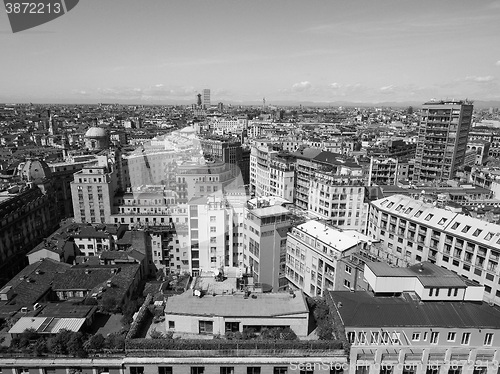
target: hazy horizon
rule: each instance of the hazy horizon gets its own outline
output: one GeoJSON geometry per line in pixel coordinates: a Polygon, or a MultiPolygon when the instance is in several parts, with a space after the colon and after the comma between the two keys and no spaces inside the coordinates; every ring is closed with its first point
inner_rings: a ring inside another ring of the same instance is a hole
{"type": "Polygon", "coordinates": [[[416,2],[407,0],[309,1],[287,0],[240,2],[225,0],[202,1],[198,0],[178,1],[86,0],[80,2],[72,11],[53,21],[30,30],[12,34],[5,11],[0,14],[0,41],[4,53],[0,62],[0,102],[80,104],[106,103],[183,105],[195,102],[195,95],[206,87],[211,89],[212,103],[260,103],[265,96],[267,104],[280,103],[383,103],[387,102],[422,103],[431,99],[471,99],[479,101],[499,101],[500,53],[496,47],[500,30],[500,1],[443,0],[438,2],[429,0],[416,2]]]}

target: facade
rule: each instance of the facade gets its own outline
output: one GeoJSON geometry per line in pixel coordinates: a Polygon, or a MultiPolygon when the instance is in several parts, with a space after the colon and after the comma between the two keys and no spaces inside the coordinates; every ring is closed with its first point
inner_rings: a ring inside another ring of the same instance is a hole
{"type": "Polygon", "coordinates": [[[204,275],[198,278],[193,290],[188,290],[182,294],[169,297],[165,307],[165,325],[167,331],[195,335],[219,335],[223,336],[229,333],[241,332],[245,329],[252,329],[259,334],[263,328],[276,327],[289,327],[298,337],[306,337],[308,333],[309,310],[304,296],[301,292],[289,293],[273,293],[249,292],[241,290],[237,287],[237,278],[228,273],[223,281],[216,281],[212,275],[204,275]]]}
{"type": "Polygon", "coordinates": [[[113,212],[113,200],[117,187],[116,172],[105,166],[86,166],[80,171],[74,174],[74,179],[71,183],[71,192],[73,199],[73,206],[75,222],[80,223],[84,222],[93,223],[99,222],[102,223],[112,223],[111,216],[113,212]]]}
{"type": "Polygon", "coordinates": [[[316,171],[310,181],[308,211],[311,215],[330,222],[332,225],[341,229],[354,229],[364,234],[365,230],[369,204],[365,202],[365,182],[363,177],[352,175],[342,175],[338,172],[333,172],[316,171]]]}
{"type": "Polygon", "coordinates": [[[474,165],[483,165],[486,163],[489,156],[490,147],[490,143],[487,141],[478,139],[476,140],[469,140],[467,144],[467,151],[473,151],[475,155],[474,165]]]}
{"type": "Polygon", "coordinates": [[[243,236],[243,252],[244,266],[250,270],[254,277],[254,281],[271,286],[272,290],[275,292],[287,286],[285,275],[286,245],[287,235],[292,226],[293,220],[288,209],[278,204],[272,206],[270,199],[260,198],[249,200],[245,213],[243,236]]]}
{"type": "Polygon", "coordinates": [[[376,185],[397,185],[398,182],[412,180],[414,168],[414,160],[400,160],[393,158],[386,158],[382,159],[371,157],[370,164],[368,184],[369,186],[376,185]]]}
{"type": "Polygon", "coordinates": [[[291,287],[302,290],[308,297],[323,296],[327,290],[334,290],[336,281],[335,277],[338,271],[338,262],[340,258],[347,256],[366,246],[367,242],[365,236],[354,231],[340,231],[317,221],[309,221],[291,229],[293,230],[288,235],[286,246],[286,277],[291,287]]]}
{"type": "Polygon", "coordinates": [[[210,108],[211,104],[210,89],[203,89],[202,103],[203,109],[207,109],[210,108]]]}
{"type": "Polygon", "coordinates": [[[467,144],[469,131],[471,126],[473,105],[464,102],[442,101],[440,102],[428,102],[423,105],[423,113],[419,128],[419,136],[417,145],[415,171],[414,169],[413,181],[418,182],[422,182],[445,181],[453,178],[459,167],[463,165],[467,144]]]}
{"type": "Polygon", "coordinates": [[[293,158],[287,156],[281,155],[279,151],[275,150],[270,146],[266,144],[252,146],[250,157],[250,186],[251,192],[257,196],[277,196],[292,202],[294,197],[294,171],[295,167],[293,158]]]}
{"type": "Polygon", "coordinates": [[[429,261],[459,274],[485,287],[484,299],[500,305],[500,288],[499,284],[500,272],[498,265],[500,258],[500,225],[490,223],[446,209],[439,208],[433,204],[400,195],[394,195],[373,202],[369,216],[368,235],[373,241],[380,241],[379,256],[383,252],[390,253],[392,258],[396,260],[395,265],[414,264],[423,261],[429,261]]]}
{"type": "Polygon", "coordinates": [[[0,195],[0,285],[4,284],[27,264],[26,254],[42,241],[43,237],[48,237],[54,230],[57,226],[58,222],[54,198],[46,193],[45,195],[39,187],[20,186],[11,188],[0,195]]]}

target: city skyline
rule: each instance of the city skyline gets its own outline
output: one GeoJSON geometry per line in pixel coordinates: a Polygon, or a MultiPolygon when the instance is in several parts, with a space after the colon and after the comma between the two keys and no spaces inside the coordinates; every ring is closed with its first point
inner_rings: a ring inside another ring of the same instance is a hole
{"type": "Polygon", "coordinates": [[[217,0],[209,2],[194,1],[180,2],[151,1],[146,3],[113,0],[103,1],[88,0],[80,3],[71,13],[31,30],[15,34],[11,33],[5,11],[0,16],[0,42],[5,52],[0,64],[4,73],[0,77],[0,102],[69,103],[111,102],[145,104],[187,104],[195,102],[195,95],[205,88],[211,88],[212,102],[261,102],[264,96],[270,105],[276,102],[424,102],[434,98],[467,98],[475,100],[500,100],[498,78],[500,70],[500,55],[494,47],[500,18],[500,1],[466,1],[417,2],[388,0],[376,1],[318,1],[312,6],[306,1],[236,2],[217,0]]]}

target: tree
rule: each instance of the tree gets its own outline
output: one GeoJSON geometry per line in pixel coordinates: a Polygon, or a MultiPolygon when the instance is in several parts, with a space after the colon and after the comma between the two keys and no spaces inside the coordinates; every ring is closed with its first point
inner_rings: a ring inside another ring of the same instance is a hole
{"type": "Polygon", "coordinates": [[[116,313],[119,308],[119,304],[115,297],[107,297],[103,299],[102,307],[101,307],[103,312],[113,314],[111,313],[116,313]]]}
{"type": "Polygon", "coordinates": [[[163,333],[155,329],[153,329],[150,333],[150,338],[153,339],[164,339],[165,337],[163,333]]]}
{"type": "Polygon", "coordinates": [[[115,334],[110,334],[106,339],[105,345],[110,349],[121,350],[125,349],[125,340],[124,336],[114,333],[115,334]]]}
{"type": "Polygon", "coordinates": [[[87,351],[99,351],[103,348],[105,343],[105,339],[103,335],[101,334],[97,334],[92,336],[84,343],[84,349],[87,351]]]}

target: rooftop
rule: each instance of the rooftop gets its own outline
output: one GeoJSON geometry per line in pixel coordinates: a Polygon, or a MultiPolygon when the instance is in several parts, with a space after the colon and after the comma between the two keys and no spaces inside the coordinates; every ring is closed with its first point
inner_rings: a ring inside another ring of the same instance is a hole
{"type": "Polygon", "coordinates": [[[378,297],[366,291],[329,291],[328,297],[336,306],[346,327],[434,327],[457,328],[500,328],[500,309],[495,306],[490,306],[486,303],[446,301],[424,302],[402,297],[378,297]]]}
{"type": "Polygon", "coordinates": [[[311,237],[315,238],[331,246],[338,251],[342,252],[350,249],[364,240],[357,237],[350,232],[346,233],[342,231],[315,220],[310,220],[296,227],[297,229],[302,231],[311,237]]]}
{"type": "Polygon", "coordinates": [[[288,293],[278,293],[256,294],[245,299],[242,294],[230,295],[220,295],[214,296],[208,295],[201,297],[193,296],[192,289],[180,295],[169,297],[165,309],[165,314],[199,315],[231,317],[270,317],[287,316],[308,313],[308,308],[303,294],[297,291],[294,298],[288,293]]]}
{"type": "Polygon", "coordinates": [[[424,262],[408,267],[393,267],[384,262],[366,262],[366,266],[378,277],[416,277],[424,287],[428,286],[439,287],[451,287],[466,288],[466,283],[461,277],[449,270],[428,262],[424,262]]]}

